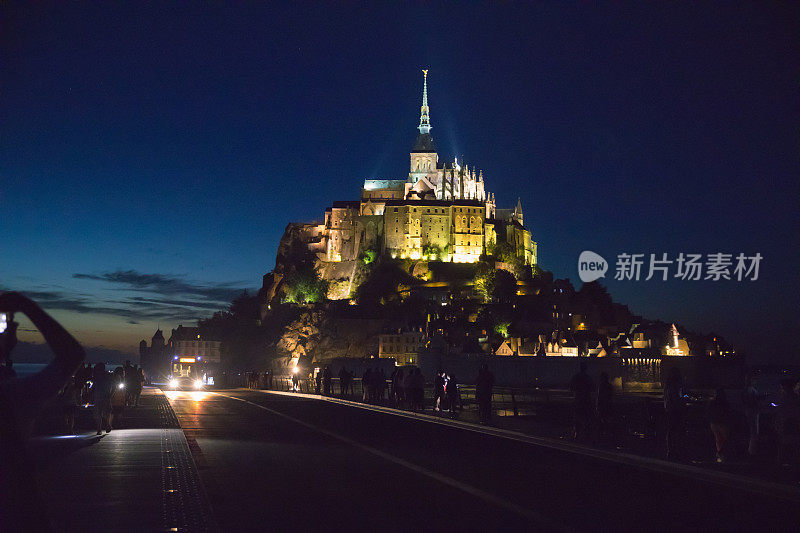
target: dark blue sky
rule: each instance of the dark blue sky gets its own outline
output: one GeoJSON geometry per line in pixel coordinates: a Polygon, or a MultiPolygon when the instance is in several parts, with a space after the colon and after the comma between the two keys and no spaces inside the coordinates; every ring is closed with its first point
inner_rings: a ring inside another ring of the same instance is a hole
{"type": "Polygon", "coordinates": [[[84,343],[130,350],[158,324],[170,328],[217,307],[240,288],[260,286],[261,276],[273,267],[275,248],[287,222],[320,219],[331,200],[357,198],[364,177],[405,178],[419,111],[422,68],[428,68],[432,132],[444,159],[460,156],[481,169],[501,208],[521,199],[544,266],[577,284],[577,255],[593,249],[614,263],[617,253],[761,253],[764,257],[758,282],[614,281],[612,271],[607,284],[615,299],[629,304],[634,312],[724,334],[755,355],[769,359],[797,357],[798,303],[798,204],[799,12],[787,4],[606,6],[551,4],[529,7],[440,6],[274,5],[53,4],[3,6],[0,25],[0,286],[29,291],[73,328],[84,343]]]}

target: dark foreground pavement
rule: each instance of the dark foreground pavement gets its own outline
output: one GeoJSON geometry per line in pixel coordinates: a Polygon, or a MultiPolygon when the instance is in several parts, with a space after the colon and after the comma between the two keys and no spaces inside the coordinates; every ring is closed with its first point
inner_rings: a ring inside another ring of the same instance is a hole
{"type": "Polygon", "coordinates": [[[216,529],[185,438],[167,398],[157,389],[145,388],[138,407],[128,408],[111,433],[98,436],[87,429],[93,425],[91,409],[82,409],[78,421],[82,431],[73,436],[47,436],[34,438],[31,443],[31,455],[34,459],[43,509],[49,519],[53,531],[199,531],[216,529]]]}
{"type": "Polygon", "coordinates": [[[261,531],[282,528],[304,531],[459,531],[643,530],[797,531],[800,520],[800,494],[794,489],[716,480],[699,469],[661,464],[658,469],[639,458],[627,462],[470,428],[288,394],[244,390],[161,393],[158,389],[147,389],[140,407],[128,409],[122,428],[98,438],[89,432],[72,438],[40,437],[33,442],[44,509],[56,531],[261,531]]]}
{"type": "Polygon", "coordinates": [[[211,392],[167,392],[183,429],[220,529],[232,532],[286,528],[302,530],[445,530],[626,530],[797,531],[800,524],[799,494],[777,495],[752,486],[733,486],[691,476],[686,471],[662,471],[458,428],[314,399],[257,391],[239,390],[211,392]]]}

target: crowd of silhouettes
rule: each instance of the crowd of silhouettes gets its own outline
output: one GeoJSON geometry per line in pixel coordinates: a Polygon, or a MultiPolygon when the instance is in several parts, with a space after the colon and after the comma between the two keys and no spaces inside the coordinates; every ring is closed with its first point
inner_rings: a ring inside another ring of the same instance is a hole
{"type": "MultiPolygon", "coordinates": [[[[762,405],[767,396],[757,390],[757,375],[748,375],[742,394],[740,413],[732,406],[728,393],[724,388],[717,388],[712,397],[705,402],[705,411],[695,410],[691,422],[697,422],[697,413],[702,412],[707,420],[706,427],[712,443],[715,462],[722,463],[729,461],[731,437],[738,427],[746,427],[746,458],[755,460],[765,431],[762,414],[769,412],[772,416],[772,428],[777,449],[776,460],[782,464],[797,464],[800,460],[800,379],[782,379],[779,398],[769,406],[762,405]],[[742,419],[745,423],[737,425],[737,419],[742,419]]],[[[615,408],[614,389],[607,373],[601,372],[597,386],[587,372],[587,363],[583,360],[579,365],[579,372],[570,380],[570,389],[573,395],[572,422],[572,435],[574,440],[615,446],[619,445],[617,427],[620,417],[615,408]]],[[[655,436],[660,419],[663,430],[663,445],[668,459],[688,460],[692,454],[697,455],[698,441],[690,439],[690,406],[701,407],[700,401],[688,394],[683,377],[678,367],[671,367],[667,373],[663,383],[661,407],[652,402],[647,402],[648,433],[655,436]]]]}

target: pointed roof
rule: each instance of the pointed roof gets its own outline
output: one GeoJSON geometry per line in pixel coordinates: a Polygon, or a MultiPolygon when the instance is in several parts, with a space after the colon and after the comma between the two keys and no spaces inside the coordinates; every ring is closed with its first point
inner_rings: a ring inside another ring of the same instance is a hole
{"type": "Polygon", "coordinates": [[[418,127],[421,134],[428,134],[432,128],[430,124],[429,109],[427,99],[427,70],[422,70],[424,76],[423,99],[421,109],[420,123],[418,127]]]}
{"type": "Polygon", "coordinates": [[[418,127],[419,133],[412,149],[412,153],[435,153],[436,149],[432,138],[430,134],[432,127],[430,124],[429,109],[427,99],[427,70],[423,70],[424,78],[423,97],[420,118],[420,122],[418,127]]]}

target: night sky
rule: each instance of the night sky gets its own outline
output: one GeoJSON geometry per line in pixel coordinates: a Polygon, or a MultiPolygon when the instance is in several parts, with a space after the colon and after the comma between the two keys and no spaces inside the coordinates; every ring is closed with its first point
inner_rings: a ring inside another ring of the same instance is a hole
{"type": "Polygon", "coordinates": [[[356,4],[275,6],[271,3],[228,6],[149,3],[3,5],[0,26],[0,288],[27,291],[88,345],[136,352],[138,340],[211,313],[244,288],[256,290],[273,265],[277,245],[287,222],[319,220],[332,200],[358,199],[363,178],[405,178],[419,115],[423,67],[428,69],[432,132],[442,159],[458,158],[481,169],[501,208],[522,200],[526,223],[539,244],[540,265],[579,285],[576,260],[582,250],[593,250],[613,263],[605,281],[613,297],[640,314],[727,336],[757,361],[797,358],[799,241],[798,82],[800,17],[791,4],[592,6],[552,3],[528,8],[381,6],[372,11],[356,4]],[[759,281],[614,281],[616,255],[620,253],[762,253],[759,281]]]}

